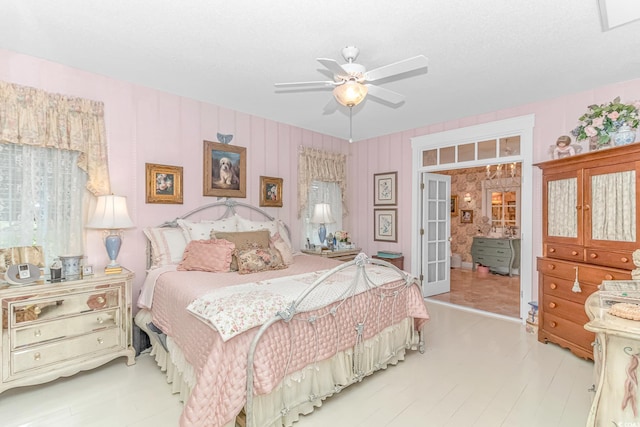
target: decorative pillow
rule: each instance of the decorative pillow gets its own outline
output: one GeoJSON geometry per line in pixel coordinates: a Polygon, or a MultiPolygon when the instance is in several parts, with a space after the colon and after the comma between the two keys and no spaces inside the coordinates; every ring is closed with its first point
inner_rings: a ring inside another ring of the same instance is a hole
{"type": "Polygon", "coordinates": [[[151,243],[151,254],[152,264],[150,268],[156,268],[162,266],[174,264],[178,264],[182,259],[185,248],[187,244],[183,231],[179,228],[161,227],[155,228],[147,227],[142,230],[151,243]]]}
{"type": "Polygon", "coordinates": [[[184,232],[185,236],[188,241],[193,240],[209,240],[212,230],[223,232],[233,232],[238,231],[237,226],[237,220],[235,216],[227,218],[213,221],[207,221],[195,222],[178,218],[177,222],[179,226],[184,232]]]}
{"type": "Polygon", "coordinates": [[[270,236],[274,236],[278,232],[286,244],[291,248],[292,247],[287,230],[284,224],[281,220],[265,221],[255,221],[237,216],[237,221],[238,231],[269,230],[270,236]]]}
{"type": "MultiPolygon", "coordinates": [[[[213,239],[223,239],[234,243],[236,249],[265,248],[269,248],[270,241],[269,232],[266,230],[257,230],[259,231],[241,232],[220,232],[212,231],[210,238],[213,239]]],[[[238,267],[237,258],[234,254],[230,267],[231,271],[237,271],[238,267]]]]}
{"type": "Polygon", "coordinates": [[[293,258],[293,254],[290,247],[281,237],[280,233],[276,233],[275,235],[270,238],[270,247],[276,249],[280,254],[285,265],[290,265],[294,262],[293,258]]]}
{"type": "Polygon", "coordinates": [[[269,248],[256,248],[252,249],[236,250],[236,254],[238,261],[238,274],[248,274],[262,271],[271,270],[283,269],[288,267],[283,262],[279,252],[277,250],[269,248]]]}
{"type": "Polygon", "coordinates": [[[217,272],[228,272],[230,266],[233,253],[235,249],[235,245],[229,241],[223,240],[192,240],[186,247],[182,261],[177,267],[177,270],[217,272]]]}

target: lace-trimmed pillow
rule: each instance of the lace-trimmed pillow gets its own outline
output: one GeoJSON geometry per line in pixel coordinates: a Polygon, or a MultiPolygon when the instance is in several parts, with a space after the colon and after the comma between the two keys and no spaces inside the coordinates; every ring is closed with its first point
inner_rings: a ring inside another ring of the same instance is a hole
{"type": "Polygon", "coordinates": [[[142,230],[151,243],[151,269],[167,265],[177,264],[181,262],[187,242],[183,232],[180,228],[160,227],[155,228],[147,227],[142,230]]]}
{"type": "Polygon", "coordinates": [[[228,272],[229,270],[233,253],[235,249],[235,245],[229,241],[223,240],[193,240],[187,244],[182,262],[178,265],[177,270],[186,271],[228,272]]]}
{"type": "Polygon", "coordinates": [[[244,231],[267,230],[272,237],[279,233],[284,242],[292,249],[292,245],[288,235],[286,227],[283,221],[279,220],[267,221],[255,221],[244,218],[240,216],[236,216],[238,231],[244,231]]]}
{"type": "Polygon", "coordinates": [[[177,222],[179,226],[183,231],[187,240],[206,240],[210,239],[211,232],[215,230],[219,232],[233,232],[238,231],[237,224],[237,220],[235,216],[213,221],[205,221],[195,222],[178,218],[177,222]]]}
{"type": "Polygon", "coordinates": [[[237,250],[236,255],[238,263],[238,274],[248,274],[262,271],[282,269],[287,268],[282,259],[279,252],[275,249],[269,248],[251,248],[253,249],[237,250]]]}
{"type": "Polygon", "coordinates": [[[270,247],[276,249],[280,254],[285,265],[290,265],[294,263],[293,254],[291,248],[281,237],[280,233],[276,233],[275,235],[270,238],[270,247]]]}

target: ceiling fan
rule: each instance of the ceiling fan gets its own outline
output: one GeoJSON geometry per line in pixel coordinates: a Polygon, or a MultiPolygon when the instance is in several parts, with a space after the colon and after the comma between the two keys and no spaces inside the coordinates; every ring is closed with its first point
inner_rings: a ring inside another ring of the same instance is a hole
{"type": "Polygon", "coordinates": [[[342,49],[342,55],[348,63],[340,65],[336,60],[324,58],[316,59],[320,63],[333,73],[333,81],[317,81],[282,83],[275,83],[276,88],[320,88],[324,87],[333,88],[334,97],[340,104],[351,108],[363,101],[367,94],[394,105],[404,102],[404,95],[369,83],[385,79],[398,77],[402,74],[428,67],[428,60],[424,55],[420,55],[400,61],[368,71],[363,65],[354,62],[359,54],[359,48],[352,46],[348,46],[342,49]]]}

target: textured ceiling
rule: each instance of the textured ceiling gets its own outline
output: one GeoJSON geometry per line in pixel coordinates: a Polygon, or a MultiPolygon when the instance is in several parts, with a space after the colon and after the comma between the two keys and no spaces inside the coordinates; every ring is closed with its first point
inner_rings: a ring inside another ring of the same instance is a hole
{"type": "Polygon", "coordinates": [[[345,106],[328,115],[322,110],[333,99],[329,89],[305,91],[275,91],[274,82],[326,80],[325,70],[316,60],[319,56],[343,61],[340,52],[345,45],[354,45],[361,49],[357,62],[371,69],[421,54],[429,58],[428,73],[410,73],[405,79],[382,82],[381,86],[406,95],[406,102],[394,108],[369,97],[353,111],[353,139],[359,140],[572,93],[608,84],[640,77],[640,22],[636,21],[602,33],[596,0],[485,0],[476,2],[456,0],[326,1],[170,0],[0,0],[0,47],[78,68],[345,139],[349,136],[348,110],[345,106]]]}

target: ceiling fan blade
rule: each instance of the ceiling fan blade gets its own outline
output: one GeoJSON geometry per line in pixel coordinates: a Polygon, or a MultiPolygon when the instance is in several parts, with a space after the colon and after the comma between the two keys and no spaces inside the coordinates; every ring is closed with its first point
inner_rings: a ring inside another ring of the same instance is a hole
{"type": "Polygon", "coordinates": [[[365,73],[364,76],[366,81],[373,81],[401,74],[419,69],[428,67],[428,59],[423,55],[418,55],[418,56],[394,63],[371,70],[365,73]]]}
{"type": "Polygon", "coordinates": [[[404,102],[405,98],[402,94],[377,86],[370,84],[364,84],[368,89],[368,95],[390,103],[396,105],[404,102]]]}
{"type": "Polygon", "coordinates": [[[339,106],[338,102],[336,101],[334,97],[331,97],[327,103],[323,108],[323,115],[328,115],[332,114],[336,111],[338,110],[339,106]]]}
{"type": "Polygon", "coordinates": [[[318,63],[319,62],[332,72],[335,75],[348,75],[349,73],[336,61],[332,59],[322,58],[317,58],[318,63]]]}
{"type": "Polygon", "coordinates": [[[330,81],[310,81],[306,82],[300,82],[280,83],[276,83],[274,87],[281,88],[287,88],[310,87],[332,87],[336,85],[336,82],[330,81]]]}

